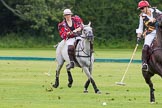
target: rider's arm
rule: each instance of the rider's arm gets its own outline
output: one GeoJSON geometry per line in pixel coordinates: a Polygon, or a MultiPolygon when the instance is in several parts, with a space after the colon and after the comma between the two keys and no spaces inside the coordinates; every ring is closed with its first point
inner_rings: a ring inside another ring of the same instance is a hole
{"type": "Polygon", "coordinates": [[[58,30],[61,38],[65,40],[66,40],[67,36],[69,35],[67,31],[66,32],[64,25],[63,27],[63,23],[59,23],[58,26],[58,30]]]}
{"type": "Polygon", "coordinates": [[[141,37],[141,36],[143,32],[143,25],[144,27],[143,22],[142,16],[140,16],[138,29],[136,29],[137,37],[141,37]]]}
{"type": "Polygon", "coordinates": [[[77,32],[82,30],[83,28],[83,20],[78,16],[76,15],[72,18],[74,18],[75,25],[76,27],[75,28],[77,29],[73,30],[73,32],[77,32]]]}
{"type": "Polygon", "coordinates": [[[74,30],[73,31],[74,33],[82,30],[82,29],[83,28],[79,27],[74,30]]]}

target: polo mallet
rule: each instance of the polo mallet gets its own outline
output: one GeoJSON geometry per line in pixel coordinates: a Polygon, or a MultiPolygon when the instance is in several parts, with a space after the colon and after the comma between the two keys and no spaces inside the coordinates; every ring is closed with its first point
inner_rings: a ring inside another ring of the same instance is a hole
{"type": "Polygon", "coordinates": [[[46,71],[44,74],[48,76],[51,76],[51,70],[55,62],[54,61],[56,60],[52,61],[52,62],[47,73],[46,71]]]}
{"type": "MultiPolygon", "coordinates": [[[[50,65],[48,72],[43,73],[48,76],[51,76],[51,70],[56,60],[56,59],[51,63],[51,67],[50,65]]],[[[52,47],[57,48],[60,42],[57,43],[57,44],[52,47]]],[[[66,41],[65,39],[63,46],[64,46],[66,41]]],[[[62,48],[63,48],[63,47],[62,46],[62,48]]]]}
{"type": "Polygon", "coordinates": [[[131,63],[133,59],[138,46],[138,44],[136,44],[136,46],[134,50],[128,65],[127,66],[127,67],[123,76],[120,82],[116,82],[117,85],[123,85],[124,87],[125,83],[123,82],[126,74],[131,63]]]}

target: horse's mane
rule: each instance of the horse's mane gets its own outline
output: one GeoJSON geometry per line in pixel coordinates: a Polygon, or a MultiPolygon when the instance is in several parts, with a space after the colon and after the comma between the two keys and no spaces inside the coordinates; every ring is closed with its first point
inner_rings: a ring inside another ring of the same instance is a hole
{"type": "Polygon", "coordinates": [[[159,47],[162,47],[162,14],[157,14],[156,19],[157,21],[156,26],[157,26],[156,28],[157,32],[156,30],[157,38],[157,43],[159,47]]]}
{"type": "Polygon", "coordinates": [[[157,42],[159,47],[162,47],[162,27],[158,26],[157,33],[156,32],[157,36],[157,42]]]}

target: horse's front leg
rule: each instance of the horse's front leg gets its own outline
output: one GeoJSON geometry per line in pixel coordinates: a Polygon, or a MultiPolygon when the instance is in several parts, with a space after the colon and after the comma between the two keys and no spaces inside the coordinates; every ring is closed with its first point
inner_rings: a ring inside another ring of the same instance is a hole
{"type": "MultiPolygon", "coordinates": [[[[90,79],[88,79],[85,84],[84,87],[84,93],[88,93],[88,88],[90,83],[90,79]]],[[[90,74],[92,74],[92,64],[91,67],[89,69],[90,74]]]]}
{"type": "Polygon", "coordinates": [[[67,69],[68,78],[69,84],[68,82],[68,87],[71,88],[72,87],[73,79],[71,72],[68,70],[67,69]]]}
{"type": "Polygon", "coordinates": [[[64,63],[63,61],[62,63],[57,65],[56,71],[55,82],[52,86],[55,88],[57,88],[59,85],[59,79],[60,71],[64,63]]]}
{"type": "Polygon", "coordinates": [[[152,74],[147,73],[149,72],[142,71],[143,75],[144,78],[146,83],[149,85],[150,91],[150,102],[153,103],[155,102],[155,98],[154,93],[155,89],[153,87],[153,82],[152,84],[151,77],[154,75],[152,74]]]}
{"type": "Polygon", "coordinates": [[[90,83],[90,79],[88,79],[85,84],[84,87],[84,93],[88,93],[88,87],[90,83]]]}
{"type": "MultiPolygon", "coordinates": [[[[99,93],[101,93],[97,87],[97,86],[91,75],[91,73],[90,73],[88,68],[87,67],[83,67],[83,69],[91,83],[94,89],[95,93],[101,94],[99,93]]],[[[89,85],[88,82],[87,85],[89,85]]]]}
{"type": "Polygon", "coordinates": [[[153,103],[155,102],[155,98],[154,93],[155,89],[151,88],[150,89],[150,102],[153,103]]]}

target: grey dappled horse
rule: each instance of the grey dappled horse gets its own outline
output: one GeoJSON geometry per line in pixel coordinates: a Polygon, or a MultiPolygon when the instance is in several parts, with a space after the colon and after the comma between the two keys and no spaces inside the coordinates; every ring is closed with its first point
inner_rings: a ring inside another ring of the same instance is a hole
{"type": "MultiPolygon", "coordinates": [[[[94,89],[95,93],[100,93],[100,92],[96,85],[94,80],[93,79],[92,74],[92,70],[94,61],[94,57],[92,52],[91,49],[90,44],[93,42],[94,38],[93,32],[89,22],[89,24],[87,25],[83,25],[83,28],[81,38],[82,39],[78,40],[75,51],[75,58],[77,62],[75,62],[75,66],[82,68],[86,75],[87,75],[88,79],[85,84],[84,89],[85,94],[87,92],[89,91],[87,90],[90,83],[91,82],[94,89]]],[[[66,42],[66,40],[62,40],[59,44],[56,50],[56,59],[57,63],[56,74],[55,84],[54,82],[53,87],[57,88],[59,85],[59,77],[60,71],[65,61],[68,63],[70,63],[70,61],[68,55],[67,48],[68,48],[65,42],[66,42]]],[[[71,87],[73,82],[73,79],[70,70],[67,69],[68,77],[68,82],[69,80],[68,87],[71,87]]]]}

